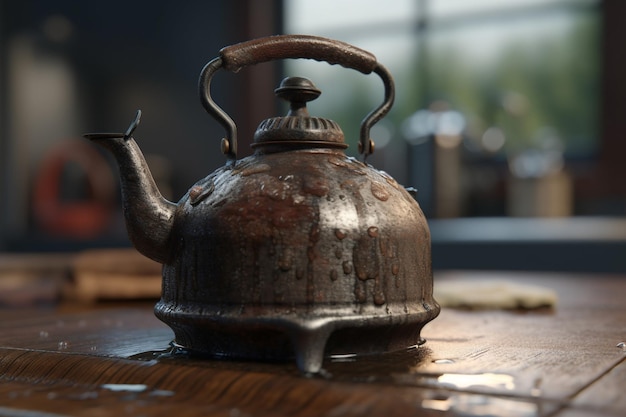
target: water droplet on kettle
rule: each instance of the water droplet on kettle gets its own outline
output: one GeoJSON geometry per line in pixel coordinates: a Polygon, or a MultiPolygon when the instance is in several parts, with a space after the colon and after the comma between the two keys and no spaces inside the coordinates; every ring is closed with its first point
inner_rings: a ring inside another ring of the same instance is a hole
{"type": "Polygon", "coordinates": [[[336,281],[338,279],[338,275],[336,270],[332,269],[330,273],[330,277],[332,281],[336,281]]]}
{"type": "Polygon", "coordinates": [[[60,350],[64,350],[68,349],[69,345],[69,342],[65,341],[60,341],[59,343],[58,341],[57,349],[60,350]]]}
{"type": "Polygon", "coordinates": [[[379,231],[378,227],[374,226],[371,227],[367,229],[369,230],[367,232],[369,236],[373,238],[378,237],[379,233],[379,231]]]}
{"type": "Polygon", "coordinates": [[[372,195],[381,201],[386,201],[389,199],[390,195],[388,191],[386,190],[384,185],[378,182],[372,180],[370,188],[372,195]]]}
{"type": "Polygon", "coordinates": [[[414,199],[416,199],[418,192],[418,191],[416,188],[412,187],[405,187],[405,189],[410,196],[414,199]]]}
{"type": "Polygon", "coordinates": [[[49,337],[49,333],[47,331],[41,330],[39,333],[39,337],[43,339],[45,339],[49,337]]]}
{"type": "Polygon", "coordinates": [[[307,248],[307,257],[310,263],[311,262],[315,262],[317,258],[317,254],[314,247],[312,246],[311,246],[307,248]]]}
{"type": "Polygon", "coordinates": [[[192,202],[201,194],[203,189],[201,186],[197,185],[195,185],[190,189],[189,194],[190,198],[192,202]]]}
{"type": "Polygon", "coordinates": [[[377,305],[381,305],[385,304],[386,300],[384,293],[380,291],[377,291],[374,295],[374,303],[377,305]]]}
{"type": "Polygon", "coordinates": [[[335,232],[335,237],[336,235],[337,239],[342,240],[345,238],[346,238],[347,234],[346,232],[340,229],[336,229],[335,232]]]}
{"type": "Polygon", "coordinates": [[[253,165],[241,171],[241,175],[245,177],[246,176],[267,172],[271,170],[270,166],[266,164],[260,164],[256,165],[253,165]]]}
{"type": "Polygon", "coordinates": [[[357,284],[354,291],[357,302],[358,302],[362,303],[366,301],[366,294],[364,289],[361,285],[357,284]]]}
{"type": "Polygon", "coordinates": [[[400,268],[398,264],[393,264],[391,268],[391,271],[394,276],[397,276],[400,268]]]}
{"type": "Polygon", "coordinates": [[[291,268],[291,260],[289,259],[281,259],[278,264],[279,267],[281,271],[286,272],[290,270],[291,268]]]}
{"type": "Polygon", "coordinates": [[[382,176],[383,176],[387,183],[396,189],[399,189],[399,185],[395,179],[385,172],[381,172],[382,176]]]}
{"type": "Polygon", "coordinates": [[[202,184],[197,184],[192,187],[189,192],[189,201],[191,205],[196,205],[209,196],[214,192],[215,186],[213,182],[209,181],[208,183],[201,185],[202,184]]]}
{"type": "Polygon", "coordinates": [[[337,259],[341,259],[343,256],[343,250],[342,252],[341,248],[337,248],[335,251],[335,256],[337,259]]]}
{"type": "Polygon", "coordinates": [[[304,277],[304,271],[302,269],[298,268],[296,270],[296,279],[299,280],[303,279],[304,277]]]}
{"type": "Polygon", "coordinates": [[[370,238],[363,236],[359,239],[353,250],[352,262],[357,278],[364,280],[376,278],[379,274],[380,268],[380,260],[377,251],[378,246],[377,239],[373,239],[373,237],[377,236],[378,228],[372,226],[368,231],[370,238]]]}
{"type": "Polygon", "coordinates": [[[329,163],[338,167],[342,167],[344,168],[349,167],[349,163],[343,159],[333,156],[333,157],[328,158],[328,161],[329,163]]]}
{"type": "Polygon", "coordinates": [[[342,265],[344,274],[348,275],[349,274],[352,272],[352,266],[349,261],[344,261],[342,265]]]}

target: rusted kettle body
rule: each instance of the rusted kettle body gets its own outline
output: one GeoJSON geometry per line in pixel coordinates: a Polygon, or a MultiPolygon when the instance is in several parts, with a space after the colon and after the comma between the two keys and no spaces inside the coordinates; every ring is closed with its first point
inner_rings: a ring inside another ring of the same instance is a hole
{"type": "Polygon", "coordinates": [[[228,134],[221,147],[228,157],[227,164],[195,184],[177,204],[166,201],[157,190],[132,135],[138,118],[126,134],[92,134],[87,136],[113,152],[120,166],[128,233],[139,251],[163,264],[162,297],[155,307],[155,315],[174,329],[175,343],[191,351],[217,356],[269,360],[295,358],[299,368],[306,372],[319,372],[324,356],[380,353],[405,349],[419,344],[421,327],[438,315],[439,307],[432,297],[430,238],[427,222],[414,198],[389,175],[353,158],[346,157],[342,130],[333,121],[309,116],[305,103],[320,94],[307,79],[286,78],[276,92],[292,104],[288,115],[263,121],[255,134],[254,155],[236,160],[236,130],[233,122],[210,98],[210,78],[220,68],[235,71],[246,65],[282,58],[310,58],[334,63],[366,73],[377,72],[385,84],[385,101],[363,121],[360,147],[365,156],[373,150],[368,129],[388,111],[393,101],[393,83],[388,73],[371,54],[341,42],[315,37],[296,35],[265,38],[225,48],[204,69],[199,82],[204,107],[226,127],[228,134]]]}

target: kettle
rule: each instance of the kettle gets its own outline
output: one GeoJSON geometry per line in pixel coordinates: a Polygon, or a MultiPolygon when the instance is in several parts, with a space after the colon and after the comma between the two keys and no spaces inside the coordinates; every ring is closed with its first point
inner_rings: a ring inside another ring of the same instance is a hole
{"type": "Polygon", "coordinates": [[[365,157],[375,150],[369,131],[390,109],[394,98],[394,83],[388,71],[371,53],[336,40],[304,35],[280,35],[253,40],[224,48],[202,70],[199,83],[202,105],[227,131],[220,145],[227,159],[226,164],[192,186],[177,204],[163,198],[132,135],[140,120],[140,111],[125,133],[93,133],[84,136],[112,152],[119,166],[125,218],[129,237],[138,251],[163,264],[162,296],[155,307],[155,315],[174,330],[176,345],[192,352],[218,357],[272,361],[294,359],[301,372],[318,373],[326,356],[376,354],[407,349],[419,344],[421,328],[438,315],[440,308],[434,299],[429,228],[425,217],[412,195],[389,175],[365,163],[365,157]],[[361,122],[359,149],[364,161],[346,156],[343,130],[332,120],[310,116],[305,104],[321,94],[311,81],[298,77],[286,78],[274,92],[291,104],[287,116],[265,119],[255,132],[252,155],[237,160],[237,132],[235,123],[213,100],[210,93],[211,78],[220,69],[236,72],[243,67],[277,59],[308,58],[379,76],[385,88],[384,102],[361,122]]]}

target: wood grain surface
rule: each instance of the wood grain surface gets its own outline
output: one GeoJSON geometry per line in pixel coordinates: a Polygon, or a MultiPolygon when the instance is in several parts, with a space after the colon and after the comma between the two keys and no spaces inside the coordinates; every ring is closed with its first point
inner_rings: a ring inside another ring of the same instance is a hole
{"type": "Polygon", "coordinates": [[[560,297],[555,309],[528,311],[471,311],[447,309],[423,330],[428,343],[411,351],[364,358],[335,358],[325,361],[323,374],[313,376],[300,374],[292,362],[276,363],[238,362],[192,357],[171,347],[172,331],[154,317],[150,304],[126,304],[66,305],[48,310],[0,310],[0,416],[46,417],[51,416],[382,416],[477,415],[526,416],[625,416],[626,402],[622,394],[626,381],[626,351],[617,345],[626,339],[626,276],[488,272],[450,272],[437,274],[435,281],[500,279],[530,283],[554,289],[560,297]]]}

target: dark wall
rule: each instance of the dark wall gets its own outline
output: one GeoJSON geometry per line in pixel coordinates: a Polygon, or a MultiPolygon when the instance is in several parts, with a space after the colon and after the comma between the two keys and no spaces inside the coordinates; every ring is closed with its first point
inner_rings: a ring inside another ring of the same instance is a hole
{"type": "MultiPolygon", "coordinates": [[[[64,246],[59,243],[86,240],[43,232],[32,214],[34,184],[38,181],[38,165],[63,139],[80,137],[85,132],[124,131],[134,116],[136,109],[142,109],[143,117],[135,136],[144,153],[165,162],[170,197],[176,201],[196,181],[223,164],[225,160],[219,149],[224,130],[203,110],[198,97],[197,79],[202,68],[224,46],[253,38],[279,33],[281,29],[280,1],[257,2],[242,0],[231,1],[135,2],[112,0],[105,2],[78,2],[66,0],[0,0],[0,191],[4,197],[0,210],[0,250],[38,250],[64,246]],[[28,85],[38,63],[57,63],[69,73],[73,88],[67,124],[60,128],[33,128],[44,119],[18,103],[45,102],[46,87],[27,92],[20,82],[28,85]],[[31,97],[38,94],[42,95],[42,100],[31,97]]],[[[273,90],[278,80],[278,65],[264,64],[237,74],[217,73],[213,85],[213,97],[238,123],[244,143],[240,145],[242,155],[248,153],[246,141],[259,121],[274,114],[273,90]]],[[[126,238],[115,219],[108,229],[87,240],[104,242],[126,238]]]]}

